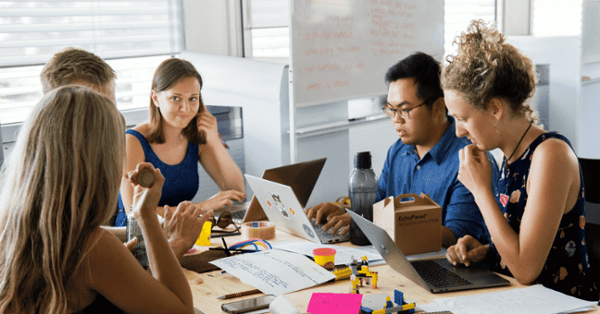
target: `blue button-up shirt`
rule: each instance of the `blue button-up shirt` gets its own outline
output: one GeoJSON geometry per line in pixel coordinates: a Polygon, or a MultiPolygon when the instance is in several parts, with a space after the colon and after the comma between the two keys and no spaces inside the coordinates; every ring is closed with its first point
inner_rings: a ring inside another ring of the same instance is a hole
{"type": "MultiPolygon", "coordinates": [[[[472,143],[468,139],[456,137],[454,117],[449,117],[451,125],[435,146],[420,159],[417,154],[416,147],[412,145],[404,145],[400,139],[390,147],[378,184],[378,201],[390,196],[396,196],[407,193],[428,194],[430,198],[442,207],[442,224],[452,230],[457,239],[468,234],[481,241],[487,242],[485,236],[484,221],[471,193],[457,178],[459,166],[459,150],[472,143]]],[[[495,159],[488,152],[488,158],[492,166],[492,182],[498,182],[499,172],[495,159]]]]}

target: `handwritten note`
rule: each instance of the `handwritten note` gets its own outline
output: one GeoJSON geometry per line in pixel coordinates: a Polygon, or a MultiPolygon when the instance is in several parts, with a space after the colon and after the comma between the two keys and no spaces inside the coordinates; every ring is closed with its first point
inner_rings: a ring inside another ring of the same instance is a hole
{"type": "Polygon", "coordinates": [[[249,254],[239,255],[221,259],[211,262],[213,264],[226,271],[246,283],[251,285],[267,294],[281,295],[320,284],[335,278],[335,276],[303,255],[279,250],[270,250],[249,254]]]}
{"type": "Polygon", "coordinates": [[[339,100],[368,95],[379,95],[387,93],[383,78],[387,68],[414,51],[424,51],[441,59],[443,52],[443,1],[437,0],[363,0],[359,1],[339,0],[293,0],[291,47],[292,75],[295,103],[300,106],[339,100]]]}
{"type": "Polygon", "coordinates": [[[361,294],[347,294],[325,293],[313,293],[309,302],[307,312],[314,314],[352,314],[359,313],[361,304],[362,296],[361,294]]]}

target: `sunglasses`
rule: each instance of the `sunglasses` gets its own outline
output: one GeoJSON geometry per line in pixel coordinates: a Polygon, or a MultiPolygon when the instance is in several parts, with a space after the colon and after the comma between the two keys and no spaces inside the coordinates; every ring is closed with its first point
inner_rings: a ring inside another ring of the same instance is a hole
{"type": "Polygon", "coordinates": [[[212,223],[212,227],[211,231],[217,233],[231,233],[238,232],[240,227],[236,225],[233,221],[233,217],[231,213],[229,212],[223,212],[218,218],[212,217],[208,220],[212,223]],[[233,227],[236,229],[232,231],[222,230],[214,230],[215,225],[221,229],[225,229],[231,225],[235,226],[233,227]]]}

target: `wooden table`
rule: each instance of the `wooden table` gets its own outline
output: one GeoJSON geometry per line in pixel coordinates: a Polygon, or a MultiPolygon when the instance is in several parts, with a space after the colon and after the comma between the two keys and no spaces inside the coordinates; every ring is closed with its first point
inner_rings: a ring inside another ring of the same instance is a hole
{"type": "MultiPolygon", "coordinates": [[[[193,293],[195,307],[207,314],[224,313],[220,308],[221,304],[258,296],[263,294],[254,295],[227,300],[216,299],[219,296],[254,289],[251,285],[246,284],[230,274],[223,274],[219,271],[200,274],[184,269],[193,293]],[[197,278],[203,278],[203,282],[199,284],[194,283],[197,278]]],[[[508,290],[525,286],[518,283],[513,278],[502,276],[511,282],[510,286],[433,294],[412,282],[386,265],[370,266],[373,270],[379,272],[377,289],[373,289],[369,286],[361,287],[360,293],[365,295],[385,293],[393,297],[394,288],[403,292],[406,299],[416,301],[416,305],[430,303],[437,298],[480,294],[508,290]]],[[[349,279],[320,285],[285,295],[287,299],[299,308],[303,313],[307,312],[308,302],[313,292],[347,293],[351,285],[349,279]]],[[[305,241],[302,239],[283,232],[277,231],[276,238],[270,242],[285,240],[292,240],[305,241]]],[[[232,244],[243,240],[239,237],[227,237],[227,242],[232,244]]],[[[211,240],[212,245],[222,246],[221,239],[215,238],[211,240]]],[[[596,306],[594,310],[584,313],[600,313],[600,307],[596,306]]],[[[339,245],[352,246],[349,242],[339,245]]]]}

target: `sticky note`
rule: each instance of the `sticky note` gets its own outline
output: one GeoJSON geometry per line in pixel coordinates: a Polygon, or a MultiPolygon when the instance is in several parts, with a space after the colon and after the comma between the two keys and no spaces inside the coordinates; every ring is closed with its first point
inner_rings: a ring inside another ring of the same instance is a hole
{"type": "Polygon", "coordinates": [[[358,314],[360,310],[360,307],[363,295],[359,294],[348,294],[326,293],[313,293],[309,302],[307,311],[312,314],[358,314]]]}

